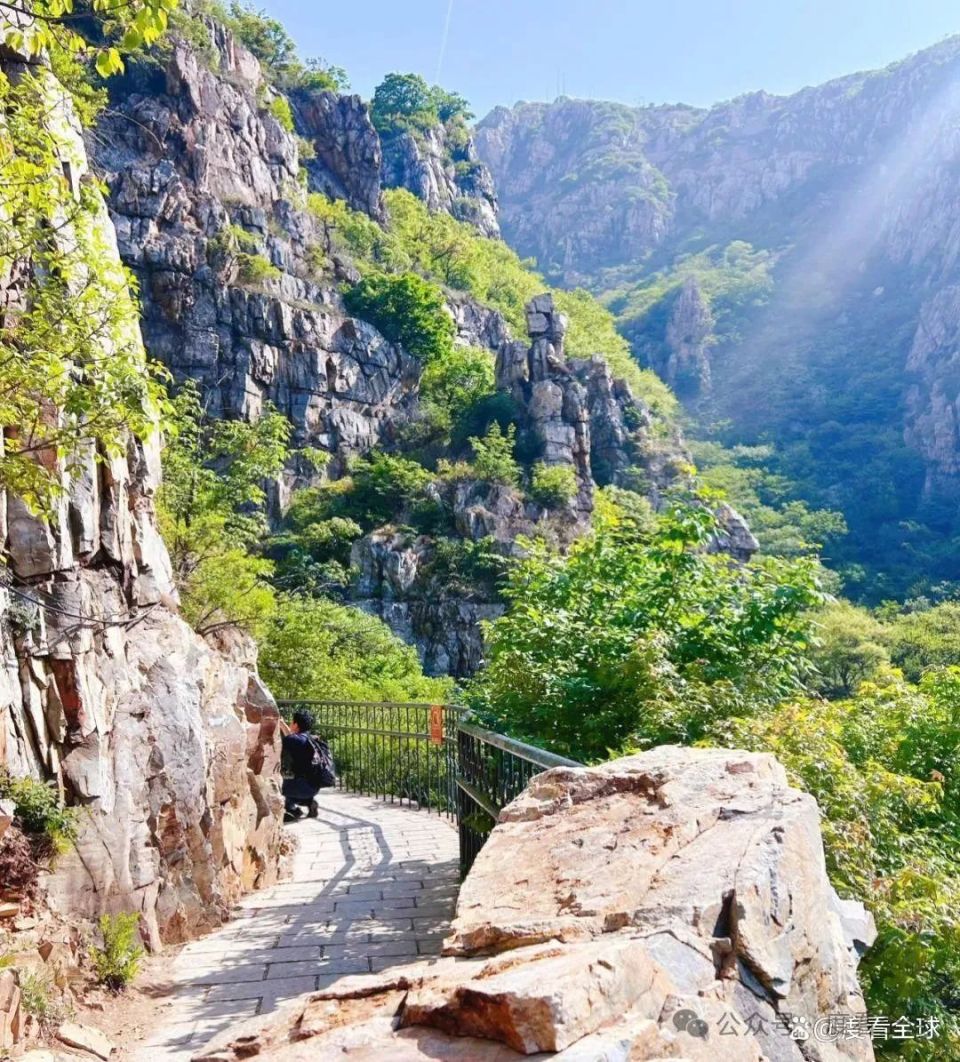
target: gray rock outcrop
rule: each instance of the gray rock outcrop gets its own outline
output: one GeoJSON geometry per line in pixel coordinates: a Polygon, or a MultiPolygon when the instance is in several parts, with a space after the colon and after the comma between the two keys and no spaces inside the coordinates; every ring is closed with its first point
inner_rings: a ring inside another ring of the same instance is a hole
{"type": "MultiPolygon", "coordinates": [[[[154,501],[160,474],[158,437],[128,441],[125,454],[98,453],[91,442],[69,461],[47,450],[38,456],[60,487],[47,520],[36,515],[17,497],[0,491],[0,766],[15,775],[53,781],[79,811],[77,844],[47,877],[47,900],[59,911],[85,915],[131,910],[139,912],[151,944],[182,939],[220,922],[242,892],[275,879],[279,860],[281,803],[277,781],[277,708],[257,676],[254,648],[245,639],[208,645],[178,617],[169,559],[156,527],[154,501]]],[[[49,105],[73,181],[87,178],[83,141],[67,96],[49,84],[49,105]]],[[[91,219],[106,272],[120,273],[119,254],[106,207],[91,219]]],[[[17,305],[16,270],[5,274],[0,305],[17,305]]],[[[71,221],[57,229],[54,240],[71,240],[71,221]]],[[[112,355],[114,339],[103,337],[102,358],[112,355]]],[[[126,335],[123,342],[139,343],[139,335],[126,335]]]]}
{"type": "MultiPolygon", "coordinates": [[[[185,42],[177,42],[163,68],[132,71],[124,98],[101,122],[93,145],[97,164],[106,176],[121,255],[139,280],[147,351],[178,378],[199,382],[211,416],[255,418],[268,400],[292,420],[297,444],[326,450],[339,468],[347,458],[388,440],[416,406],[417,364],[372,328],[344,313],[335,282],[346,278],[321,225],[294,204],[300,199],[298,143],[257,100],[263,78],[257,60],[212,22],[219,58],[215,74],[185,42]]],[[[344,195],[355,207],[379,211],[379,142],[359,99],[323,93],[297,98],[297,118],[318,148],[310,173],[320,189],[344,195]]]]}
{"type": "Polygon", "coordinates": [[[195,1056],[203,1062],[234,1062],[252,1055],[286,1062],[342,1053],[363,1058],[466,1060],[500,1062],[531,1056],[585,1062],[682,1058],[697,1062],[869,1062],[874,1056],[869,1036],[835,1037],[825,1030],[866,1013],[856,976],[858,949],[875,935],[870,917],[857,904],[841,904],[827,880],[816,802],[788,785],[784,769],[769,755],[726,750],[663,747],[591,768],[556,768],[540,774],[503,813],[462,886],[455,920],[440,961],[388,968],[383,974],[346,978],[268,1018],[258,1018],[228,1031],[195,1056]]]}
{"type": "Polygon", "coordinates": [[[471,223],[482,235],[494,238],[499,237],[498,204],[492,176],[489,170],[480,159],[472,139],[467,138],[462,144],[452,144],[447,129],[441,124],[421,133],[403,130],[383,135],[382,181],[386,187],[407,189],[426,203],[430,210],[447,212],[459,220],[471,223]]]}
{"type": "MultiPolygon", "coordinates": [[[[676,473],[652,443],[653,415],[622,380],[615,379],[603,358],[566,359],[563,346],[567,322],[548,293],[534,298],[526,308],[529,343],[511,340],[502,318],[471,303],[453,304],[461,339],[485,345],[497,344],[496,387],[513,398],[523,444],[536,461],[572,469],[578,489],[572,503],[549,510],[513,487],[466,478],[448,483],[441,478],[431,487],[434,500],[462,542],[485,545],[493,554],[516,556],[518,539],[541,536],[562,547],[587,529],[597,486],[631,482],[641,475],[646,493],[654,504],[676,473]]],[[[361,538],[353,547],[351,562],[358,574],[353,590],[354,600],[364,609],[382,618],[397,635],[416,646],[427,673],[465,677],[477,672],[483,661],[482,621],[494,619],[504,612],[492,581],[453,579],[435,567],[443,547],[434,536],[415,534],[389,527],[361,538]]],[[[743,548],[749,529],[731,509],[732,540],[743,548]]]]}

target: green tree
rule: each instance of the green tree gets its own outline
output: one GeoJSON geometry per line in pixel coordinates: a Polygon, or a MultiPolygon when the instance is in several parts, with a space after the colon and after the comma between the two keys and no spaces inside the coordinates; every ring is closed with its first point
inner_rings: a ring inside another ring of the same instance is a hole
{"type": "Polygon", "coordinates": [[[374,126],[381,132],[388,132],[396,128],[411,128],[426,129],[436,124],[439,119],[436,96],[424,78],[416,74],[390,73],[375,89],[370,111],[374,126]]]}
{"type": "Polygon", "coordinates": [[[0,73],[0,286],[6,292],[0,318],[0,423],[7,426],[0,461],[0,487],[18,494],[35,509],[47,509],[60,488],[61,476],[94,454],[100,459],[123,454],[130,433],[144,438],[155,430],[163,393],[158,370],[147,366],[139,336],[137,308],[130,297],[131,279],[118,263],[101,186],[88,175],[83,143],[71,120],[74,102],[67,89],[78,90],[76,112],[90,119],[100,97],[79,91],[83,80],[78,54],[94,62],[105,75],[122,66],[119,53],[158,37],[174,0],[133,0],[118,13],[108,0],[92,0],[87,25],[110,26],[109,38],[120,42],[93,49],[76,31],[70,0],[39,0],[30,4],[7,3],[0,26],[0,43],[16,52],[46,56],[13,79],[0,73]]]}
{"type": "Polygon", "coordinates": [[[277,697],[305,697],[364,700],[441,701],[448,699],[452,691],[451,679],[424,677],[415,650],[395,637],[382,621],[356,610],[329,601],[285,597],[276,616],[268,626],[261,644],[260,666],[263,677],[277,697]]]}
{"type": "Polygon", "coordinates": [[[469,441],[474,453],[473,472],[480,479],[515,487],[520,484],[520,468],[514,456],[514,451],[516,440],[516,426],[510,425],[505,433],[498,423],[493,423],[483,438],[471,437],[469,441]]]}
{"type": "Polygon", "coordinates": [[[470,703],[488,719],[520,737],[582,760],[598,759],[626,746],[697,741],[715,719],[756,711],[802,688],[810,624],[808,610],[821,600],[813,562],[767,560],[746,566],[704,549],[717,527],[709,508],[676,499],[650,524],[619,516],[600,522],[596,531],[574,544],[565,557],[536,545],[511,571],[504,591],[509,611],[488,628],[487,667],[469,687],[470,703]]]}
{"type": "Polygon", "coordinates": [[[229,17],[225,20],[231,30],[239,39],[257,58],[266,69],[267,74],[278,83],[286,83],[295,69],[299,67],[296,45],[281,22],[246,4],[233,0],[229,9],[229,17]]]}
{"type": "Polygon", "coordinates": [[[71,55],[82,51],[91,57],[99,74],[105,77],[123,70],[122,53],[138,52],[143,46],[156,42],[166,29],[170,15],[178,6],[178,0],[126,0],[121,5],[114,0],[90,0],[82,5],[82,13],[72,0],[8,0],[3,5],[3,21],[0,25],[0,40],[16,53],[71,55]]]}
{"type": "Polygon", "coordinates": [[[810,682],[816,690],[829,697],[846,697],[854,694],[861,683],[874,677],[881,669],[890,664],[890,655],[888,649],[889,635],[881,623],[877,621],[869,611],[841,600],[828,605],[814,616],[814,638],[810,654],[810,660],[815,670],[810,682]]]}
{"type": "Polygon", "coordinates": [[[495,393],[495,368],[493,354],[484,348],[452,346],[448,351],[433,359],[425,366],[420,383],[421,410],[435,434],[444,442],[449,442],[458,427],[463,424],[480,402],[495,393]]]}
{"type": "Polygon", "coordinates": [[[208,420],[195,384],[187,383],[174,400],[174,432],[164,450],[164,479],[158,500],[159,526],[169,549],[185,618],[200,632],[235,624],[256,634],[277,606],[269,580],[274,568],[270,561],[254,553],[254,546],[266,532],[264,481],[278,475],[288,454],[289,424],[281,415],[268,409],[257,422],[208,420]]]}
{"type": "Polygon", "coordinates": [[[531,497],[545,507],[554,508],[566,505],[577,496],[577,480],[573,469],[567,465],[549,465],[539,462],[532,468],[530,492],[531,497]]]}
{"type": "Polygon", "coordinates": [[[450,354],[456,326],[446,308],[442,292],[436,285],[412,272],[395,275],[381,273],[368,275],[346,293],[344,302],[350,312],[372,322],[389,340],[401,344],[408,352],[426,363],[450,354]]]}
{"type": "Polygon", "coordinates": [[[917,682],[927,669],[948,665],[960,665],[960,602],[946,602],[925,610],[902,614],[896,617],[890,625],[891,655],[895,664],[903,669],[908,678],[917,682]]]}

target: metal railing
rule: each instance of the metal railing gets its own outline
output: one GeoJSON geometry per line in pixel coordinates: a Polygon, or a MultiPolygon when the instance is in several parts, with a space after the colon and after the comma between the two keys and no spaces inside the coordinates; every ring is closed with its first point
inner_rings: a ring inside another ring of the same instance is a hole
{"type": "Polygon", "coordinates": [[[338,788],[437,812],[458,823],[461,873],[466,875],[503,808],[520,794],[534,775],[554,766],[576,766],[580,764],[469,723],[467,710],[458,706],[400,702],[356,702],[325,700],[288,700],[279,702],[284,715],[302,708],[310,711],[315,721],[315,732],[328,741],[337,766],[338,788]]]}
{"type": "Polygon", "coordinates": [[[580,767],[578,763],[508,737],[480,728],[461,719],[457,729],[457,819],[460,838],[460,855],[461,875],[466,875],[503,809],[525,789],[531,778],[548,768],[563,766],[580,767]]]}

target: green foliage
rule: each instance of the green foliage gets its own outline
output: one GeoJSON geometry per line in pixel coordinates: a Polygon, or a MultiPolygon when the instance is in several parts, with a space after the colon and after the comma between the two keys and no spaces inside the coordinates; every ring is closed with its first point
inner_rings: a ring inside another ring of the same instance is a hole
{"type": "Polygon", "coordinates": [[[208,420],[195,384],[187,382],[174,400],[174,433],[164,449],[164,482],[158,498],[159,526],[169,549],[185,617],[201,632],[225,625],[238,625],[255,633],[275,608],[274,594],[267,581],[273,564],[250,551],[266,530],[264,481],[279,474],[288,453],[289,423],[280,414],[268,409],[257,422],[208,420]]]}
{"type": "Polygon", "coordinates": [[[269,280],[279,279],[282,275],[280,270],[274,266],[264,257],[258,254],[241,253],[236,256],[237,272],[239,283],[249,285],[258,286],[269,280]]]}
{"type": "Polygon", "coordinates": [[[773,287],[772,271],[776,256],[768,250],[757,250],[745,241],[735,241],[723,246],[712,246],[698,252],[679,256],[670,266],[652,274],[623,277],[633,269],[613,270],[604,275],[603,286],[608,289],[602,300],[616,313],[625,333],[638,338],[641,348],[662,338],[664,325],[674,300],[686,282],[693,279],[711,311],[716,337],[725,341],[738,339],[745,309],[763,304],[769,297],[773,287]]]}
{"type": "Polygon", "coordinates": [[[450,350],[429,361],[422,374],[420,384],[421,419],[428,425],[426,432],[436,442],[447,444],[459,437],[483,402],[495,393],[495,361],[491,352],[483,348],[451,346],[450,350]]]}
{"type": "Polygon", "coordinates": [[[36,1020],[42,1028],[46,1029],[65,1018],[64,1006],[58,1001],[54,982],[42,972],[28,971],[18,974],[21,1006],[24,1012],[36,1020]]]}
{"type": "Polygon", "coordinates": [[[339,516],[328,517],[329,499],[315,488],[297,492],[286,515],[283,530],[270,538],[266,546],[266,555],[275,562],[276,569],[271,582],[280,589],[315,596],[345,593],[350,579],[350,554],[352,543],[364,534],[360,524],[350,518],[339,516]]]}
{"type": "Polygon", "coordinates": [[[889,627],[891,656],[895,664],[913,681],[918,681],[927,669],[949,665],[960,665],[960,603],[950,601],[921,611],[901,614],[895,617],[889,627]]]}
{"type": "Polygon", "coordinates": [[[952,668],[927,674],[918,687],[906,683],[895,673],[882,674],[847,701],[794,701],[754,718],[732,720],[716,729],[724,744],[773,751],[796,782],[817,798],[823,818],[822,826],[830,876],[841,894],[863,899],[877,918],[879,936],[858,970],[870,1013],[941,1018],[950,1032],[940,1041],[874,1045],[882,1051],[931,1062],[960,1054],[955,986],[960,982],[960,809],[957,771],[960,758],[960,671],[952,668]]]}
{"type": "Polygon", "coordinates": [[[371,117],[375,127],[382,133],[404,130],[424,132],[439,124],[464,124],[473,118],[466,100],[459,94],[445,91],[438,86],[429,86],[421,75],[391,73],[376,87],[370,109],[371,117]]]}
{"type": "Polygon", "coordinates": [[[260,672],[275,695],[282,698],[310,697],[320,699],[423,701],[435,702],[448,699],[452,689],[451,679],[428,678],[423,675],[416,652],[393,635],[383,622],[362,612],[324,600],[290,598],[285,600],[261,643],[260,672]]]}
{"type": "Polygon", "coordinates": [[[99,982],[114,991],[120,991],[127,987],[137,975],[144,951],[139,942],[139,915],[135,912],[112,915],[106,914],[100,917],[99,926],[104,946],[90,948],[90,959],[99,982]]]}
{"type": "Polygon", "coordinates": [[[573,469],[566,465],[547,465],[541,462],[533,466],[531,477],[530,496],[541,505],[548,508],[556,508],[566,505],[577,496],[577,480],[573,469]]]}
{"type": "Polygon", "coordinates": [[[424,489],[433,477],[429,471],[410,459],[397,455],[376,452],[356,462],[351,469],[351,481],[350,508],[369,527],[375,527],[391,521],[422,496],[424,489]]]}
{"type": "Polygon", "coordinates": [[[815,670],[810,682],[814,689],[828,697],[852,696],[864,681],[872,679],[883,669],[890,665],[889,635],[880,622],[868,611],[844,601],[830,604],[815,615],[815,636],[810,653],[810,660],[815,670]]]}
{"type": "Polygon", "coordinates": [[[699,473],[699,481],[705,489],[727,499],[746,518],[764,553],[784,557],[830,555],[830,548],[846,534],[847,526],[842,513],[833,510],[809,508],[808,504],[794,497],[797,488],[786,477],[772,473],[768,467],[774,454],[772,446],[735,446],[728,449],[715,441],[691,440],[688,444],[699,473]]]}
{"type": "Polygon", "coordinates": [[[328,63],[325,59],[314,57],[306,60],[305,69],[299,77],[298,87],[311,91],[326,91],[342,93],[350,88],[349,78],[344,68],[339,66],[328,63]]]}
{"type": "Polygon", "coordinates": [[[805,559],[789,562],[770,559],[743,567],[721,554],[708,554],[703,549],[717,525],[708,507],[675,500],[650,525],[625,516],[607,499],[608,518],[561,557],[538,545],[512,569],[503,592],[509,604],[508,613],[488,628],[487,668],[469,686],[470,701],[485,717],[522,738],[582,760],[601,758],[623,746],[696,741],[716,719],[755,711],[802,688],[810,623],[807,611],[821,600],[815,565],[805,559]]]}
{"type": "Polygon", "coordinates": [[[471,437],[469,441],[474,452],[473,471],[476,477],[487,481],[517,487],[520,481],[520,468],[514,456],[514,451],[516,440],[516,428],[512,424],[504,433],[498,423],[494,423],[483,438],[471,437]]]}
{"type": "Polygon", "coordinates": [[[250,5],[233,0],[228,7],[216,0],[201,0],[200,8],[230,30],[259,61],[266,77],[279,88],[290,91],[298,89],[325,91],[341,91],[349,87],[347,75],[341,67],[331,65],[322,59],[301,60],[295,43],[281,22],[250,5]]]}
{"type": "Polygon", "coordinates": [[[442,292],[436,285],[412,272],[395,275],[380,273],[366,276],[346,293],[344,301],[349,311],[372,322],[391,341],[399,343],[410,353],[426,363],[449,354],[456,327],[446,309],[442,292]]]}
{"type": "Polygon", "coordinates": [[[5,771],[0,771],[0,798],[13,800],[16,815],[25,832],[42,836],[55,854],[62,854],[75,844],[78,832],[78,814],[76,809],[65,807],[55,786],[27,777],[15,778],[5,771]]]}
{"type": "Polygon", "coordinates": [[[346,561],[346,544],[357,536],[355,530],[369,531],[388,523],[398,523],[408,516],[411,510],[424,501],[426,488],[434,479],[433,474],[416,462],[402,455],[373,451],[352,462],[347,476],[319,487],[302,491],[297,494],[285,520],[285,531],[294,537],[302,548],[309,548],[308,543],[312,535],[317,534],[330,542],[339,541],[340,555],[330,554],[322,558],[346,561]]]}
{"type": "Polygon", "coordinates": [[[432,552],[424,569],[424,575],[431,595],[453,594],[468,599],[480,598],[485,601],[497,601],[499,597],[499,585],[505,571],[505,561],[501,549],[493,538],[484,538],[477,541],[440,537],[435,540],[432,552]]]}
{"type": "Polygon", "coordinates": [[[90,0],[80,8],[73,0],[32,0],[28,3],[12,0],[4,5],[4,19],[0,31],[0,41],[14,51],[37,56],[47,53],[86,54],[102,78],[123,71],[123,54],[134,52],[157,41],[166,29],[169,16],[178,7],[178,0],[127,0],[122,5],[113,0],[90,0]],[[102,43],[94,44],[81,32],[91,27],[85,24],[80,14],[87,14],[99,32],[90,34],[90,38],[98,37],[102,43]]]}
{"type": "Polygon", "coordinates": [[[276,119],[283,129],[289,133],[295,132],[295,124],[291,105],[285,96],[280,95],[273,98],[268,107],[269,113],[276,119]]]}
{"type": "Polygon", "coordinates": [[[352,256],[358,266],[365,271],[378,267],[393,270],[410,269],[411,261],[394,237],[366,214],[352,209],[342,200],[328,198],[318,192],[308,196],[308,209],[326,228],[335,251],[352,256]]]}
{"type": "MultiPolygon", "coordinates": [[[[26,275],[12,282],[15,300],[5,315],[0,341],[0,422],[8,426],[0,459],[0,487],[20,495],[33,509],[47,509],[60,489],[60,469],[71,470],[94,455],[114,457],[123,452],[130,433],[144,438],[155,430],[162,394],[161,373],[147,365],[140,340],[137,309],[130,295],[131,276],[117,263],[112,233],[99,183],[79,176],[85,168],[82,140],[56,111],[64,93],[53,74],[39,65],[13,82],[0,74],[0,107],[5,117],[0,133],[0,282],[10,282],[24,262],[30,264],[26,275]]],[[[37,25],[40,38],[68,33],[41,20],[37,25]]],[[[52,19],[52,5],[38,5],[52,19]]]]}
{"type": "Polygon", "coordinates": [[[220,231],[208,244],[208,255],[212,263],[219,268],[233,269],[240,284],[256,287],[262,285],[265,281],[277,279],[283,274],[265,258],[261,252],[261,240],[238,224],[230,224],[220,231]]]}

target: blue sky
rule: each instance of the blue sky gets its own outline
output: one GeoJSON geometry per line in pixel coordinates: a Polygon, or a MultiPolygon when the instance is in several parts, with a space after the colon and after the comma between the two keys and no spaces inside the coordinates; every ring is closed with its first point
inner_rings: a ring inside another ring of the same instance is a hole
{"type": "Polygon", "coordinates": [[[479,117],[497,103],[554,98],[561,90],[568,95],[614,99],[629,103],[682,101],[702,106],[759,88],[782,94],[846,73],[878,67],[960,31],[960,4],[953,0],[578,0],[261,0],[253,1],[286,24],[305,57],[317,55],[348,69],[354,90],[367,97],[387,71],[415,71],[441,83],[468,96],[479,117]],[[443,44],[448,11],[449,31],[443,44]]]}

